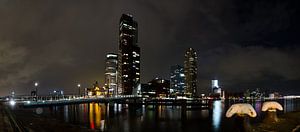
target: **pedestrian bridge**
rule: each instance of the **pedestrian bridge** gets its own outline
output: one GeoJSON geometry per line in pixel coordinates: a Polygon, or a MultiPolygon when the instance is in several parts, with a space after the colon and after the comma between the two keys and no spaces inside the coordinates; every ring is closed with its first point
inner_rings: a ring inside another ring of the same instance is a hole
{"type": "Polygon", "coordinates": [[[150,105],[154,106],[158,105],[173,106],[193,106],[208,107],[209,102],[210,100],[209,99],[189,98],[184,99],[168,98],[147,98],[143,97],[140,95],[121,95],[108,97],[102,96],[74,96],[70,95],[68,96],[64,95],[66,96],[41,96],[37,97],[31,96],[21,96],[14,98],[14,100],[18,105],[26,107],[36,107],[51,106],[62,105],[75,104],[90,103],[94,102],[95,103],[114,104],[115,103],[120,104],[137,105],[135,106],[142,105],[150,105]]]}
{"type": "Polygon", "coordinates": [[[136,100],[141,99],[141,96],[131,95],[122,95],[118,96],[106,97],[102,96],[84,97],[85,96],[79,97],[73,96],[55,97],[38,97],[37,99],[33,98],[25,98],[18,100],[16,100],[17,103],[26,107],[35,106],[39,106],[58,105],[64,105],[73,104],[90,103],[92,102],[103,103],[118,102],[122,100],[136,100]]]}

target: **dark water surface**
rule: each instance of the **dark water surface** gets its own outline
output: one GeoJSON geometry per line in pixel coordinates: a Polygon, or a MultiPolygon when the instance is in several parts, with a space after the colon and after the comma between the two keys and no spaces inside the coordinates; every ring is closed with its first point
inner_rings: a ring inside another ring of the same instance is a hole
{"type": "MultiPolygon", "coordinates": [[[[104,131],[137,132],[151,132],[166,131],[170,132],[191,131],[189,132],[198,131],[236,131],[238,124],[233,118],[226,118],[225,115],[227,109],[233,104],[238,102],[232,101],[224,101],[219,100],[215,101],[211,101],[209,105],[209,109],[189,109],[183,113],[181,107],[177,106],[150,106],[146,107],[144,106],[140,107],[124,105],[112,104],[107,105],[98,103],[94,103],[70,105],[38,108],[15,108],[14,111],[19,118],[18,119],[26,125],[26,123],[34,123],[38,121],[43,122],[44,118],[50,124],[66,124],[76,126],[73,131],[83,131],[87,130],[104,131]],[[78,130],[76,127],[83,128],[78,130]],[[40,119],[34,119],[36,118],[42,118],[40,119]]],[[[285,111],[278,112],[279,117],[285,113],[295,111],[300,111],[300,99],[286,99],[282,100],[277,100],[283,107],[285,111]]],[[[249,119],[249,124],[254,126],[261,122],[267,113],[261,112],[262,101],[248,101],[255,109],[257,113],[258,117],[249,119]]],[[[56,129],[46,128],[45,131],[58,130],[56,129]]],[[[35,126],[37,127],[43,125],[41,122],[41,125],[35,126]]],[[[42,127],[36,130],[44,129],[42,127]]]]}

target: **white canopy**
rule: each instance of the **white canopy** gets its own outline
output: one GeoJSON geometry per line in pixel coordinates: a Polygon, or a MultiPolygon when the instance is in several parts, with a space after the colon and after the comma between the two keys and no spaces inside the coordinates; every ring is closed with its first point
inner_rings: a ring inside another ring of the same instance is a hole
{"type": "Polygon", "coordinates": [[[234,104],[227,110],[226,115],[226,117],[231,117],[236,114],[238,114],[240,116],[245,115],[249,115],[251,117],[255,117],[257,116],[256,112],[253,107],[249,104],[245,103],[236,103],[238,104],[234,104]]]}
{"type": "Polygon", "coordinates": [[[273,101],[267,101],[269,102],[264,102],[262,107],[262,111],[276,111],[276,109],[279,110],[281,110],[282,112],[283,108],[281,105],[282,104],[277,103],[279,102],[273,101]]]}

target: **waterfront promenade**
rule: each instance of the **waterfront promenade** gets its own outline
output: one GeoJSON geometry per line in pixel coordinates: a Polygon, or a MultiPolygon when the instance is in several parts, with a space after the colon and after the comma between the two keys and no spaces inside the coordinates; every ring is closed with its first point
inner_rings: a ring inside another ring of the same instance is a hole
{"type": "Polygon", "coordinates": [[[0,104],[0,131],[3,132],[10,132],[14,131],[13,127],[11,123],[9,115],[7,113],[6,107],[1,101],[0,104]]]}
{"type": "Polygon", "coordinates": [[[295,111],[297,112],[290,112],[279,116],[279,121],[277,122],[263,122],[254,127],[252,131],[254,132],[263,131],[268,132],[266,131],[271,131],[276,132],[274,131],[281,132],[299,132],[300,130],[300,111],[295,111]]]}

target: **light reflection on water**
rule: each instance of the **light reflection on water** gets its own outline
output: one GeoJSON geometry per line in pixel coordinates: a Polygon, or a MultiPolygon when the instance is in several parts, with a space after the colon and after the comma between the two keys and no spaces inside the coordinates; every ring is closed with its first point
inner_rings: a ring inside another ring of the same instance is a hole
{"type": "Polygon", "coordinates": [[[64,118],[65,122],[69,122],[69,111],[68,110],[69,106],[64,106],[64,118]]]}
{"type": "MultiPolygon", "coordinates": [[[[181,106],[150,106],[146,107],[144,106],[136,108],[134,107],[117,104],[108,104],[107,106],[104,104],[95,103],[61,106],[53,107],[51,112],[55,114],[59,117],[63,117],[63,121],[71,123],[102,131],[146,131],[154,130],[148,128],[155,128],[156,130],[165,131],[173,130],[178,131],[192,131],[200,128],[209,131],[225,131],[234,129],[233,121],[225,117],[224,115],[229,106],[237,102],[216,100],[212,102],[209,109],[194,109],[183,112],[181,106]]],[[[284,107],[284,111],[280,113],[282,114],[300,109],[300,100],[294,100],[290,99],[288,100],[277,100],[284,107]]],[[[263,101],[254,101],[249,102],[255,109],[259,117],[250,120],[251,123],[256,122],[261,122],[264,115],[261,111],[263,101]]]]}
{"type": "Polygon", "coordinates": [[[214,101],[213,104],[213,108],[212,123],[214,131],[218,131],[220,127],[221,119],[222,115],[222,111],[223,107],[221,106],[223,106],[221,100],[216,100],[218,101],[214,101]]]}
{"type": "Polygon", "coordinates": [[[105,121],[103,115],[105,115],[105,106],[101,104],[97,103],[90,103],[89,106],[89,120],[90,128],[93,129],[99,129],[103,131],[104,129],[104,125],[105,121]]]}

